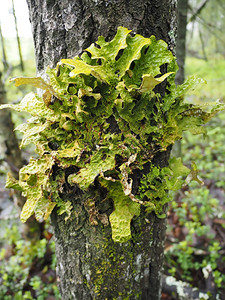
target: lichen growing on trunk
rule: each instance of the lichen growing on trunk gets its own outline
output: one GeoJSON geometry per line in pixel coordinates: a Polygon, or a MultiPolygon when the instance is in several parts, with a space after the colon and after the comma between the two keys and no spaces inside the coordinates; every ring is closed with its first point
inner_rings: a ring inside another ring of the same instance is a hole
{"type": "MultiPolygon", "coordinates": [[[[16,85],[29,83],[44,90],[43,97],[30,93],[18,105],[5,105],[0,108],[8,107],[21,111],[29,112],[32,116],[27,123],[20,125],[18,129],[24,133],[22,146],[32,143],[36,145],[37,158],[32,158],[29,164],[21,169],[19,180],[8,177],[7,187],[19,188],[27,199],[21,214],[21,219],[24,223],[34,212],[37,220],[47,219],[54,208],[58,206],[58,214],[65,214],[65,219],[69,219],[72,212],[72,202],[61,196],[69,189],[78,189],[85,192],[97,185],[105,189],[105,199],[113,199],[114,209],[109,216],[113,240],[117,242],[127,242],[131,237],[130,223],[134,217],[138,217],[141,209],[145,209],[146,214],[153,212],[159,217],[165,217],[164,206],[170,199],[166,191],[179,189],[184,184],[186,176],[193,177],[196,171],[184,167],[180,159],[173,158],[167,166],[162,167],[154,163],[154,158],[161,152],[167,152],[174,142],[182,138],[182,132],[188,130],[195,134],[204,133],[206,128],[202,126],[222,107],[217,103],[206,108],[184,102],[183,94],[196,86],[201,80],[191,76],[184,84],[176,87],[174,80],[177,69],[175,58],[167,48],[167,43],[152,36],[147,38],[137,34],[132,36],[127,28],[119,27],[116,35],[109,43],[103,37],[99,37],[97,42],[86,49],[82,55],[73,59],[62,59],[53,70],[48,68],[49,83],[47,83],[40,78],[15,78],[16,85]],[[166,88],[162,94],[158,88],[161,84],[166,88]],[[137,182],[133,182],[134,177],[139,171],[141,176],[135,176],[137,182]]],[[[107,224],[107,216],[100,214],[95,206],[95,197],[85,206],[89,214],[89,220],[94,224],[100,222],[107,224]]]]}

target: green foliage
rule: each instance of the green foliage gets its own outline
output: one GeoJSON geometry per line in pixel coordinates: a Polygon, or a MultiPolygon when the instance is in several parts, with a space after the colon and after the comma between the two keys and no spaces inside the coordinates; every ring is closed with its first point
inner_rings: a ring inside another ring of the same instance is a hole
{"type": "Polygon", "coordinates": [[[44,90],[42,98],[30,92],[18,105],[5,105],[0,108],[9,107],[19,111],[30,112],[32,119],[17,128],[25,133],[22,146],[31,143],[35,144],[38,158],[31,160],[28,166],[21,169],[19,181],[8,179],[7,187],[20,187],[27,199],[20,218],[25,222],[34,212],[38,219],[47,218],[56,205],[59,209],[59,213],[66,213],[68,219],[72,207],[69,201],[63,202],[60,196],[66,184],[75,185],[85,191],[98,182],[108,190],[108,196],[114,200],[115,209],[110,218],[113,240],[120,242],[130,238],[130,222],[134,215],[139,215],[140,206],[144,205],[148,212],[153,211],[160,217],[164,204],[169,201],[165,191],[180,188],[184,182],[182,177],[188,174],[187,168],[182,166],[181,161],[172,160],[168,169],[152,165],[153,158],[160,152],[166,151],[177,140],[181,139],[183,132],[188,130],[195,134],[206,132],[203,126],[222,106],[217,102],[205,108],[184,102],[183,95],[202,81],[191,76],[183,85],[176,87],[174,80],[177,67],[175,59],[164,41],[158,40],[153,36],[145,38],[140,35],[131,36],[128,29],[119,26],[116,36],[108,43],[102,36],[79,57],[72,59],[62,59],[54,69],[48,69],[49,83],[45,83],[39,78],[28,79],[20,78],[15,79],[17,86],[28,82],[44,90]],[[135,196],[132,192],[132,174],[137,170],[142,170],[145,164],[150,164],[149,174],[140,179],[140,188],[135,196]],[[75,170],[67,178],[62,170],[72,166],[75,170]],[[167,72],[160,73],[167,66],[167,72]],[[166,90],[159,85],[167,86],[166,90]]]}
{"type": "MultiPolygon", "coordinates": [[[[225,283],[225,277],[218,269],[218,263],[220,256],[220,250],[222,249],[219,242],[215,241],[215,235],[212,231],[209,225],[204,222],[206,218],[212,219],[219,215],[221,216],[221,208],[218,199],[213,198],[209,195],[209,191],[205,188],[200,189],[196,189],[187,193],[180,203],[172,202],[173,208],[179,218],[179,226],[184,226],[187,232],[184,240],[174,244],[166,254],[166,259],[172,267],[169,272],[175,275],[181,267],[182,271],[182,279],[192,282],[193,278],[192,274],[193,270],[199,271],[208,268],[213,275],[217,286],[220,287],[225,283]],[[210,240],[205,247],[198,250],[198,247],[194,246],[196,237],[198,239],[210,240]],[[195,259],[197,255],[199,258],[195,259]],[[189,216],[191,213],[191,219],[189,216]],[[220,280],[217,280],[219,276],[220,280]]],[[[223,213],[223,217],[225,220],[225,213],[223,213]]]]}
{"type": "Polygon", "coordinates": [[[0,299],[13,300],[33,299],[44,300],[50,295],[54,296],[54,299],[59,299],[59,293],[55,281],[55,262],[54,245],[53,240],[49,242],[44,238],[34,243],[23,240],[16,225],[8,229],[5,234],[4,241],[5,245],[0,252],[0,299]],[[46,260],[52,262],[51,266],[46,264],[46,260]],[[32,272],[34,268],[35,272],[32,272]]]}
{"type": "Polygon", "coordinates": [[[181,234],[176,238],[166,252],[166,260],[169,273],[183,280],[187,280],[194,285],[196,284],[196,274],[198,274],[198,281],[207,280],[207,276],[212,275],[215,283],[221,294],[224,294],[225,278],[224,274],[225,270],[225,261],[223,256],[225,227],[225,204],[224,197],[225,175],[225,164],[224,160],[225,150],[224,140],[225,130],[225,112],[217,114],[217,118],[212,119],[209,124],[206,137],[199,138],[188,133],[186,133],[182,142],[182,146],[184,157],[184,162],[188,162],[191,159],[198,161],[198,168],[205,185],[201,187],[193,181],[188,188],[184,189],[177,201],[171,201],[172,207],[169,214],[175,215],[177,223],[172,225],[186,234],[181,234]],[[199,280],[200,275],[203,279],[199,280]]]}

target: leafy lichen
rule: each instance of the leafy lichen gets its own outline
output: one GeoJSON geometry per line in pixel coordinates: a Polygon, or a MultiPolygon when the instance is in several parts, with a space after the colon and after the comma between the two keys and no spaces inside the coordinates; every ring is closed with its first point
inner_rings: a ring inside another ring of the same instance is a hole
{"type": "Polygon", "coordinates": [[[181,139],[183,131],[189,130],[195,134],[206,132],[203,126],[222,106],[216,103],[206,108],[186,103],[183,97],[187,91],[194,88],[201,80],[191,76],[182,86],[176,87],[174,80],[177,69],[175,58],[167,48],[167,43],[152,36],[147,38],[137,34],[132,37],[129,30],[123,27],[119,27],[116,35],[112,41],[106,42],[102,36],[79,57],[72,59],[62,59],[54,69],[47,68],[49,79],[48,83],[39,78],[15,78],[16,85],[31,84],[44,90],[42,98],[31,92],[17,105],[4,105],[0,108],[10,107],[18,111],[26,111],[33,117],[17,128],[24,133],[21,148],[30,143],[36,144],[37,159],[32,158],[29,164],[21,169],[19,180],[8,178],[7,187],[19,188],[28,199],[21,213],[21,219],[24,223],[34,212],[38,219],[47,218],[56,205],[60,214],[67,213],[67,219],[70,215],[72,206],[69,200],[65,202],[60,198],[65,185],[76,186],[85,191],[97,182],[108,190],[108,197],[114,201],[114,210],[109,217],[114,241],[126,241],[131,237],[130,222],[134,216],[139,215],[141,205],[146,207],[147,212],[153,211],[162,218],[163,206],[169,199],[166,191],[179,189],[184,184],[184,179],[191,171],[184,167],[180,160],[172,159],[169,166],[162,169],[152,163],[154,156],[159,152],[165,151],[177,140],[181,139]],[[132,189],[132,174],[137,170],[142,170],[147,163],[150,167],[147,174],[140,179],[138,192],[134,195],[132,189]],[[71,167],[75,170],[66,178],[62,171],[71,167]],[[156,92],[156,85],[164,84],[164,93],[156,92]],[[167,73],[160,72],[167,66],[167,73]],[[53,168],[60,171],[54,175],[53,168]]]}

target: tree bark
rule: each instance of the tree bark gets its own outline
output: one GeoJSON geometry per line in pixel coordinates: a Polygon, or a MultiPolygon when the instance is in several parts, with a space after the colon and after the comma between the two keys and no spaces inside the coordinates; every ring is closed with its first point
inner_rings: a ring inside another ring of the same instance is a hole
{"type": "MultiPolygon", "coordinates": [[[[59,286],[62,298],[66,300],[73,299],[141,299],[156,300],[161,298],[161,270],[163,262],[163,252],[166,223],[166,219],[159,219],[153,214],[144,217],[144,211],[141,212],[141,216],[133,219],[131,224],[132,238],[129,242],[121,244],[112,241],[110,228],[107,217],[113,210],[113,204],[110,200],[104,201],[106,191],[102,188],[95,186],[86,193],[74,189],[61,196],[72,201],[74,210],[70,219],[65,222],[63,217],[54,212],[52,216],[52,223],[55,230],[55,235],[57,262],[57,271],[59,279],[59,286]]],[[[103,35],[107,41],[114,37],[118,26],[124,26],[147,37],[154,35],[159,39],[165,40],[168,44],[170,49],[174,50],[176,30],[175,0],[160,0],[151,1],[141,0],[79,0],[75,1],[63,0],[27,0],[33,32],[36,55],[37,72],[42,75],[48,64],[52,67],[62,58],[71,58],[79,54],[92,43],[96,41],[99,35],[103,35]]],[[[170,151],[166,151],[154,158],[154,163],[164,167],[167,163],[170,151]]],[[[136,173],[136,177],[141,175],[136,173]]]]}
{"type": "Polygon", "coordinates": [[[44,0],[27,0],[34,39],[37,69],[41,73],[47,66],[54,67],[57,62],[62,58],[71,58],[79,54],[101,35],[110,40],[115,34],[118,26],[124,26],[133,30],[133,33],[139,33],[147,37],[154,35],[159,39],[163,39],[168,43],[171,50],[173,50],[175,42],[176,25],[175,10],[175,0],[156,0],[152,1],[124,0],[79,0],[75,1],[67,0],[62,1],[44,0]]]}

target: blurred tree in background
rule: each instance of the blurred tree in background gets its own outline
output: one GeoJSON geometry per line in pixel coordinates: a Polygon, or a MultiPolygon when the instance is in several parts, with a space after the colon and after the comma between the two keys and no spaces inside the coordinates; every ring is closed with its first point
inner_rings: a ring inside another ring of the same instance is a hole
{"type": "Polygon", "coordinates": [[[215,54],[220,54],[223,58],[225,55],[225,41],[224,37],[225,15],[225,4],[223,0],[206,0],[202,1],[194,0],[189,0],[188,27],[187,39],[188,49],[188,53],[201,58],[207,59],[207,56],[215,56],[215,54]]]}

